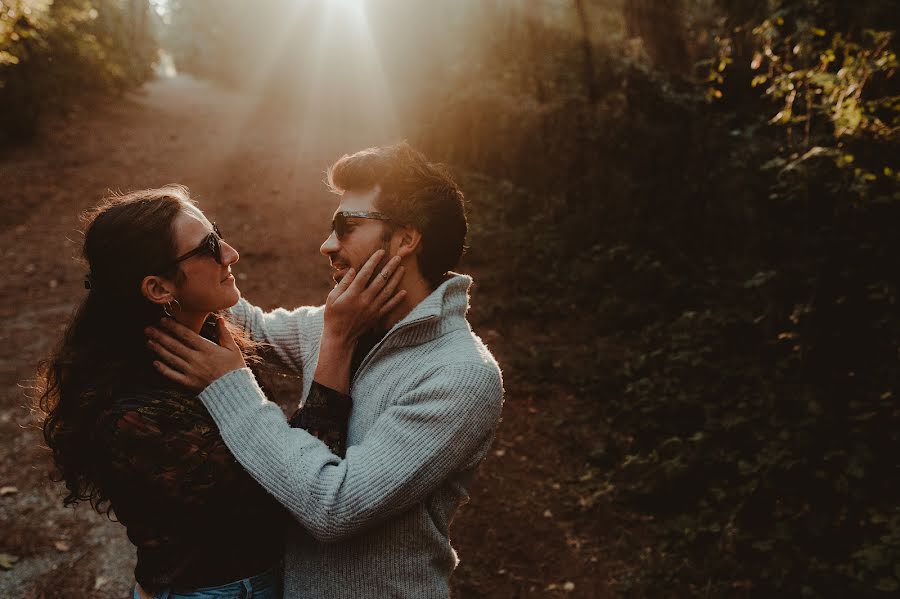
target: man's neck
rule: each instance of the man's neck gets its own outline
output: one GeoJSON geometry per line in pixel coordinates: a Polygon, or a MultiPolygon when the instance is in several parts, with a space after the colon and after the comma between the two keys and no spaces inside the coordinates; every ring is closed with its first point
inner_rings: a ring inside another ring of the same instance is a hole
{"type": "Polygon", "coordinates": [[[398,290],[405,290],[406,294],[400,304],[396,307],[382,320],[380,328],[381,332],[386,332],[408,315],[418,304],[431,294],[433,290],[426,280],[416,272],[411,272],[407,271],[399,285],[398,290]]]}

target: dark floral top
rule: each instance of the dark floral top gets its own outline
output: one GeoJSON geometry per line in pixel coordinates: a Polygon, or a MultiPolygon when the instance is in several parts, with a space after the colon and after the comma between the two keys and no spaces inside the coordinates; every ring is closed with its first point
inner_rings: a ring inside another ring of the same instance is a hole
{"type": "MultiPolygon", "coordinates": [[[[285,510],[238,464],[224,443],[211,416],[196,396],[159,376],[156,380],[122,396],[102,421],[109,461],[103,481],[116,519],[126,526],[129,539],[137,548],[136,580],[151,593],[166,589],[182,591],[227,583],[256,574],[278,562],[284,553],[283,536],[288,517],[285,510]]],[[[343,454],[350,398],[314,383],[306,403],[291,419],[292,426],[304,426],[343,454]]]]}
{"type": "Polygon", "coordinates": [[[346,451],[347,426],[352,406],[352,401],[351,397],[313,381],[310,391],[301,409],[297,410],[289,421],[291,427],[304,429],[324,442],[334,454],[343,458],[346,451]]]}

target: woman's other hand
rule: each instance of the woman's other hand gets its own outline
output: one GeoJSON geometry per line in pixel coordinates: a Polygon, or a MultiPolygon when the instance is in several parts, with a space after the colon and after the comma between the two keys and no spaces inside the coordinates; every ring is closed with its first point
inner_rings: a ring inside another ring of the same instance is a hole
{"type": "Polygon", "coordinates": [[[354,344],[362,334],[370,330],[399,304],[407,293],[403,289],[394,293],[405,271],[399,256],[391,258],[380,272],[373,277],[375,270],[385,254],[385,250],[377,250],[367,261],[357,274],[352,268],[346,274],[328,295],[325,306],[323,338],[331,339],[344,343],[354,344]]]}
{"type": "Polygon", "coordinates": [[[358,338],[373,327],[401,302],[406,294],[404,290],[394,292],[405,270],[400,264],[400,257],[396,256],[389,261],[381,272],[369,283],[377,266],[384,256],[384,250],[378,250],[369,259],[357,275],[352,268],[328,295],[324,315],[324,327],[314,379],[320,384],[345,394],[349,394],[351,362],[358,338]]]}
{"type": "Polygon", "coordinates": [[[153,362],[156,369],[166,377],[198,393],[214,381],[229,372],[246,367],[243,355],[230,333],[223,317],[218,317],[216,325],[219,338],[218,344],[209,341],[173,319],[163,318],[159,327],[149,327],[144,331],[148,337],[148,346],[161,358],[153,362]]]}

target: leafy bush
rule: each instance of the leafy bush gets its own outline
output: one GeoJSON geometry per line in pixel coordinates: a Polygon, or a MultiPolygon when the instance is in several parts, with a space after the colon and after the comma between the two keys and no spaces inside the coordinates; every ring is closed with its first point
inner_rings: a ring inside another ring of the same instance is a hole
{"type": "Polygon", "coordinates": [[[85,93],[118,93],[147,80],[151,74],[156,48],[152,33],[152,21],[145,2],[123,3],[112,0],[15,0],[3,2],[0,12],[0,103],[5,108],[0,115],[0,141],[27,137],[34,132],[41,112],[48,108],[61,108],[85,93]]]}
{"type": "MultiPolygon", "coordinates": [[[[577,35],[540,34],[545,52],[540,69],[565,70],[552,86],[535,86],[527,76],[533,55],[504,51],[503,39],[492,40],[493,56],[464,71],[458,93],[445,97],[421,140],[430,149],[489,176],[471,178],[475,254],[503,267],[488,284],[504,291],[485,319],[537,317],[553,328],[578,315],[578,333],[557,362],[545,351],[507,367],[509,376],[536,381],[562,380],[582,395],[608,398],[595,415],[599,429],[611,431],[600,452],[584,447],[590,463],[583,479],[586,514],[602,509],[604,497],[651,517],[652,550],[643,553],[625,590],[637,596],[878,597],[900,590],[900,487],[898,477],[900,319],[895,259],[900,253],[900,196],[897,191],[898,115],[894,32],[870,27],[884,18],[886,2],[865,2],[849,15],[830,3],[775,1],[767,3],[723,3],[713,58],[698,65],[714,73],[691,82],[630,57],[627,45],[594,45],[603,93],[591,103],[577,75],[580,54],[577,35]],[[605,375],[590,339],[611,334],[630,351],[620,373],[605,375]]],[[[524,26],[506,30],[511,47],[525,47],[535,33],[524,26]]]]}

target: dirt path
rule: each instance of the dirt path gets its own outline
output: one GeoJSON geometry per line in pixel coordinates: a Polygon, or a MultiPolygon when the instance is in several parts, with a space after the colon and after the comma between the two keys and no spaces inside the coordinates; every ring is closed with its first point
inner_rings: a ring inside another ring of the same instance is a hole
{"type": "MultiPolygon", "coordinates": [[[[341,154],[384,139],[368,131],[337,139],[284,106],[258,105],[243,96],[186,78],[158,81],[121,100],[100,103],[48,124],[42,137],[28,146],[0,154],[0,205],[4,210],[0,239],[5,271],[0,336],[0,517],[0,553],[18,558],[9,569],[0,569],[0,597],[126,597],[132,583],[134,552],[121,527],[84,507],[63,509],[61,486],[47,481],[48,461],[28,408],[27,389],[38,361],[48,353],[82,294],[82,269],[73,260],[80,248],[78,213],[96,203],[108,189],[131,189],[183,182],[241,252],[241,263],[235,267],[244,296],[264,307],[321,302],[330,286],[326,261],[317,253],[334,204],[321,183],[325,166],[341,154]]],[[[556,423],[578,413],[580,400],[556,391],[527,389],[508,378],[504,418],[494,451],[482,468],[470,505],[463,508],[451,531],[462,562],[455,579],[457,596],[503,598],[534,596],[606,597],[609,563],[597,543],[601,523],[586,519],[572,484],[582,465],[569,437],[556,423]]],[[[503,363],[518,351],[499,331],[484,326],[479,331],[503,363]]]]}

